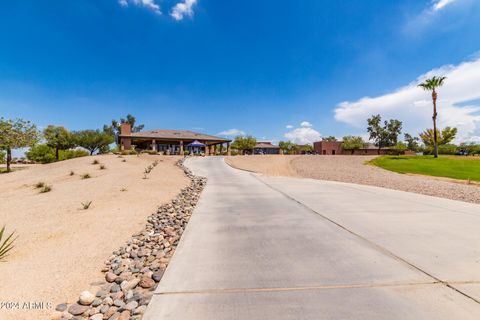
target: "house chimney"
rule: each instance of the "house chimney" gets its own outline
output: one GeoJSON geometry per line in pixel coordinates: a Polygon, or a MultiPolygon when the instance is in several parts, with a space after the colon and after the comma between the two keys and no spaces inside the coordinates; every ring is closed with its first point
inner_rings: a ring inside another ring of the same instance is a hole
{"type": "Polygon", "coordinates": [[[123,135],[130,135],[131,133],[131,125],[128,123],[122,123],[120,126],[120,134],[123,135]]]}

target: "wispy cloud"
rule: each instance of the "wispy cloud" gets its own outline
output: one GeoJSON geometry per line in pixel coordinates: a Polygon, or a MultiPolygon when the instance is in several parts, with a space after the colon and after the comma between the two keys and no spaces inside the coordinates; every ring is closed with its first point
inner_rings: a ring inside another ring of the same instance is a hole
{"type": "Polygon", "coordinates": [[[314,144],[312,143],[321,140],[321,134],[317,130],[313,129],[313,125],[307,121],[303,121],[300,125],[300,127],[294,129],[284,134],[284,137],[293,142],[299,144],[314,144]]]}
{"type": "Polygon", "coordinates": [[[197,0],[185,0],[182,2],[180,2],[175,5],[172,9],[170,14],[174,19],[178,21],[182,20],[185,16],[192,17],[194,12],[192,8],[197,2],[197,0]]]}
{"type": "Polygon", "coordinates": [[[294,126],[290,124],[289,124],[287,125],[286,126],[287,129],[292,129],[294,126]]]}
{"type": "Polygon", "coordinates": [[[119,0],[119,4],[124,7],[128,7],[130,4],[138,6],[142,6],[154,12],[159,15],[162,14],[160,7],[155,1],[156,0],[119,0]]]}
{"type": "Polygon", "coordinates": [[[237,129],[229,129],[218,133],[218,135],[223,136],[244,136],[246,133],[244,131],[237,129]]]}
{"type": "Polygon", "coordinates": [[[396,118],[404,122],[404,131],[416,134],[425,129],[431,127],[432,106],[431,97],[428,93],[417,87],[418,83],[434,75],[442,75],[447,77],[445,85],[438,90],[439,98],[438,102],[439,122],[440,127],[454,126],[459,129],[457,141],[480,141],[480,91],[478,87],[480,80],[480,57],[477,56],[474,60],[465,62],[458,65],[449,65],[438,68],[418,77],[415,81],[390,93],[376,97],[365,97],[357,101],[340,103],[335,110],[335,119],[358,128],[366,128],[366,118],[378,113],[387,118],[396,118]]]}
{"type": "Polygon", "coordinates": [[[438,11],[455,2],[459,0],[435,0],[432,6],[432,10],[434,11],[438,11]]]}

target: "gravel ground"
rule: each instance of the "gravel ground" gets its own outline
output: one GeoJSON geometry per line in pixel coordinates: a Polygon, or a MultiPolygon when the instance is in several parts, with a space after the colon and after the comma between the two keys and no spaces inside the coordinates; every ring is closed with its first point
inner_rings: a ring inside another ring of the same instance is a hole
{"type": "Polygon", "coordinates": [[[253,171],[269,175],[273,172],[277,175],[292,176],[352,183],[369,185],[404,191],[475,203],[480,203],[480,186],[443,180],[434,177],[400,174],[364,164],[375,157],[369,156],[338,156],[276,156],[276,160],[272,162],[272,156],[231,157],[227,159],[227,163],[239,168],[253,171]],[[264,169],[271,165],[276,168],[264,169]]]}

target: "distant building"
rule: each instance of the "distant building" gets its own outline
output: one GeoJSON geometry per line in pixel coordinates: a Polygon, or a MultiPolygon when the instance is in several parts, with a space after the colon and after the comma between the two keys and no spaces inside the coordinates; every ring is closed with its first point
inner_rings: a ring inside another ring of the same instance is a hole
{"type": "Polygon", "coordinates": [[[280,154],[280,147],[272,144],[271,142],[262,141],[258,141],[256,145],[253,150],[253,154],[262,155],[276,154],[280,154]]]}
{"type": "Polygon", "coordinates": [[[230,154],[230,140],[210,135],[183,130],[166,130],[162,129],[138,132],[131,132],[131,125],[124,122],[121,126],[121,132],[119,136],[120,145],[122,150],[129,150],[133,148],[138,151],[150,150],[172,155],[183,155],[185,151],[200,152],[206,155],[215,154],[222,151],[226,146],[227,154],[230,154]]]}
{"type": "MultiPolygon", "coordinates": [[[[314,143],[314,149],[316,154],[325,155],[379,155],[378,147],[370,143],[365,144],[364,148],[356,149],[343,149],[343,141],[320,141],[314,143]]],[[[384,155],[392,153],[392,150],[388,148],[380,149],[380,155],[384,155]]]]}

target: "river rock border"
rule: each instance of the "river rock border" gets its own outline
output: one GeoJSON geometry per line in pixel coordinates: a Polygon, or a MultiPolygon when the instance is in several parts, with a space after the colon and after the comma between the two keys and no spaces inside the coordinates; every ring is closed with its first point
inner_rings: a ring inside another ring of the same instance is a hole
{"type": "Polygon", "coordinates": [[[170,202],[159,207],[157,212],[148,217],[146,226],[144,230],[132,236],[126,243],[112,254],[106,262],[102,271],[105,275],[105,281],[95,294],[85,291],[81,293],[77,302],[71,305],[63,304],[56,306],[54,320],[140,320],[171,258],[197,203],[201,193],[206,184],[206,178],[195,176],[189,169],[184,166],[184,158],[176,163],[191,181],[189,186],[185,188],[170,202]]]}

